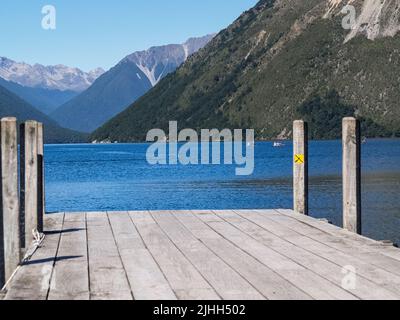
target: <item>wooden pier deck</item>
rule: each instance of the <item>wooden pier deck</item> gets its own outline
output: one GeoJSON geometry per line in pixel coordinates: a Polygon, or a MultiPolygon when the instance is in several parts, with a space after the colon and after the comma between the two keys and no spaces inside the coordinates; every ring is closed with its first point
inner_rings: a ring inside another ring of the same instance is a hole
{"type": "Polygon", "coordinates": [[[396,248],[357,235],[324,222],[286,210],[237,210],[231,211],[195,211],[64,213],[45,216],[46,238],[31,258],[18,269],[7,288],[4,299],[55,300],[87,299],[160,300],[176,300],[199,299],[203,300],[288,299],[400,299],[400,250],[396,248]]]}

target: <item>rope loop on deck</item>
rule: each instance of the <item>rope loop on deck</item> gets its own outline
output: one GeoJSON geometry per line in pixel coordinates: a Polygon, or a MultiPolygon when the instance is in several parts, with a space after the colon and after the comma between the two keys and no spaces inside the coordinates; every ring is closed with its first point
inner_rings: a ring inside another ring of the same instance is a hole
{"type": "Polygon", "coordinates": [[[34,229],[32,230],[33,240],[32,245],[27,251],[21,264],[23,264],[31,259],[31,258],[36,251],[40,246],[45,238],[45,235],[42,233],[38,233],[40,232],[36,229],[34,229]]]}

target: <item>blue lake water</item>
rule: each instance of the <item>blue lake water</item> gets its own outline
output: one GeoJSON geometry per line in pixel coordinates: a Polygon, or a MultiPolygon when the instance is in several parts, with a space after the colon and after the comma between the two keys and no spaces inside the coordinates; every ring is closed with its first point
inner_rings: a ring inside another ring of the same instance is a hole
{"type": "MultiPolygon", "coordinates": [[[[235,165],[199,165],[195,166],[171,165],[149,165],[146,160],[147,144],[79,145],[50,145],[45,147],[46,175],[46,208],[49,212],[72,211],[168,210],[177,209],[247,209],[292,208],[292,146],[290,142],[284,148],[275,148],[269,142],[260,142],[255,145],[255,170],[252,176],[235,176],[235,165]]],[[[369,140],[363,147],[362,155],[363,189],[363,234],[379,240],[392,240],[400,244],[400,140],[369,140]]],[[[335,224],[341,226],[342,196],[341,173],[341,141],[312,141],[310,147],[310,215],[319,218],[327,218],[335,224]]]]}

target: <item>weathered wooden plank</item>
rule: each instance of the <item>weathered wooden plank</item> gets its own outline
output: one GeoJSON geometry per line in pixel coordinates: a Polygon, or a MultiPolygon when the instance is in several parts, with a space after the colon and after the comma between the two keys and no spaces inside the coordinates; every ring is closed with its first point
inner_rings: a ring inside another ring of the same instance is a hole
{"type": "Polygon", "coordinates": [[[89,300],[90,293],[89,292],[88,266],[87,251],[87,247],[86,224],[85,213],[74,213],[65,216],[63,230],[62,229],[60,244],[56,260],[48,298],[50,300],[89,300]]]}
{"type": "Polygon", "coordinates": [[[219,300],[220,298],[214,290],[196,269],[177,248],[159,227],[151,216],[149,212],[133,212],[130,216],[143,240],[147,247],[162,270],[170,285],[173,289],[178,299],[185,300],[191,299],[198,300],[203,300],[214,299],[219,300]]]}
{"type": "Polygon", "coordinates": [[[212,252],[202,243],[174,217],[172,213],[163,213],[151,212],[154,219],[164,231],[169,238],[196,268],[208,282],[224,300],[255,300],[266,299],[259,292],[222,260],[212,252]]]}
{"type": "MultiPolygon", "coordinates": [[[[303,236],[293,237],[293,234],[286,239],[279,237],[273,233],[275,229],[269,224],[261,223],[263,227],[254,222],[251,215],[245,212],[237,211],[238,217],[225,215],[221,216],[254,238],[264,243],[269,247],[295,261],[341,287],[344,277],[343,271],[345,267],[350,265],[355,266],[358,276],[356,288],[347,288],[346,290],[362,299],[377,299],[381,298],[380,289],[384,287],[396,294],[400,294],[400,278],[396,277],[389,273],[372,267],[368,264],[325,246],[309,238],[303,236]],[[379,281],[374,283],[375,279],[380,279],[379,281]]],[[[389,296],[393,299],[393,294],[389,296]]]]}
{"type": "MultiPolygon", "coordinates": [[[[317,220],[313,218],[300,215],[292,211],[293,210],[278,209],[277,212],[281,214],[289,217],[294,218],[304,223],[327,233],[333,236],[346,239],[350,243],[357,247],[361,247],[365,248],[370,251],[377,252],[388,256],[392,258],[400,261],[400,249],[390,246],[385,245],[380,242],[374,240],[354,233],[338,227],[334,225],[326,223],[321,223],[317,220]]],[[[257,210],[257,212],[263,212],[258,210],[257,210]]]]}
{"type": "Polygon", "coordinates": [[[21,261],[20,250],[19,208],[18,181],[18,157],[17,152],[18,148],[17,137],[17,122],[16,118],[3,118],[1,121],[0,143],[1,177],[1,188],[0,228],[2,228],[0,235],[0,268],[0,284],[1,289],[10,278],[21,261]]]}
{"type": "Polygon", "coordinates": [[[362,294],[359,294],[362,298],[370,300],[375,299],[400,299],[400,278],[399,276],[385,270],[381,269],[358,258],[334,249],[324,244],[317,242],[310,238],[298,236],[294,236],[287,239],[294,243],[299,243],[299,246],[322,257],[327,260],[339,265],[342,269],[354,268],[357,278],[357,282],[356,291],[362,291],[362,294]],[[366,279],[375,285],[372,285],[363,279],[366,279]]]}
{"type": "Polygon", "coordinates": [[[130,218],[128,212],[113,213],[108,213],[110,222],[117,245],[135,300],[175,300],[177,299],[173,291],[156,262],[149,251],[145,246],[138,232],[130,218]]]}
{"type": "Polygon", "coordinates": [[[40,248],[35,253],[30,260],[22,266],[15,275],[7,289],[6,300],[19,300],[23,299],[32,300],[43,300],[47,299],[56,256],[63,226],[64,214],[55,214],[53,215],[46,216],[45,221],[46,238],[40,248]]]}
{"type": "Polygon", "coordinates": [[[185,227],[191,231],[193,235],[201,241],[212,251],[226,263],[250,283],[269,300],[285,300],[296,299],[307,300],[313,298],[307,294],[251,256],[238,248],[209,227],[205,222],[218,217],[208,212],[199,212],[197,210],[195,214],[176,212],[174,215],[185,227]]]}
{"type": "Polygon", "coordinates": [[[37,136],[37,121],[28,121],[21,124],[20,141],[21,139],[20,148],[21,159],[20,164],[21,179],[20,188],[21,198],[20,209],[20,217],[23,227],[20,231],[25,233],[21,240],[21,246],[26,249],[30,246],[34,238],[33,233],[38,228],[38,190],[37,186],[38,176],[38,171],[37,136]]]}
{"type": "MultiPolygon", "coordinates": [[[[343,299],[341,300],[355,299],[355,296],[324,278],[306,268],[300,264],[287,257],[256,240],[240,230],[236,227],[220,218],[218,222],[208,222],[209,226],[235,245],[262,263],[285,279],[292,283],[315,299],[343,299]]],[[[229,211],[218,212],[221,217],[228,216],[236,216],[236,214],[229,211]]]]}
{"type": "MultiPolygon", "coordinates": [[[[288,222],[276,221],[281,216],[272,211],[265,211],[263,215],[256,211],[250,211],[235,211],[241,216],[253,222],[264,229],[292,243],[297,246],[316,254],[337,264],[342,267],[352,266],[356,266],[357,273],[372,282],[376,283],[376,279],[371,274],[365,267],[365,261],[363,264],[361,259],[354,259],[354,253],[358,247],[352,247],[354,251],[343,256],[343,252],[332,246],[319,240],[318,237],[322,237],[317,229],[314,229],[312,233],[306,234],[300,230],[305,226],[303,224],[287,226],[288,222]]],[[[371,285],[365,281],[361,281],[357,287],[357,290],[361,290],[361,295],[366,295],[365,299],[396,299],[398,291],[393,286],[386,282],[387,286],[396,290],[386,290],[385,287],[374,287],[374,290],[371,289],[371,285]]],[[[382,270],[380,275],[382,283],[388,277],[387,273],[382,270]]],[[[338,243],[342,240],[338,237],[334,237],[338,243]]]]}
{"type": "Polygon", "coordinates": [[[88,246],[89,276],[90,284],[90,298],[93,300],[132,300],[133,298],[126,274],[117,247],[106,212],[98,213],[86,213],[87,228],[88,246]]]}
{"type": "Polygon", "coordinates": [[[334,236],[314,227],[304,223],[300,223],[291,217],[279,214],[277,215],[269,215],[268,218],[285,226],[293,229],[298,233],[305,235],[322,243],[324,243],[343,252],[351,255],[390,272],[397,275],[400,275],[399,260],[394,259],[386,255],[381,254],[381,252],[376,250],[376,246],[363,246],[358,242],[344,237],[334,236]]]}

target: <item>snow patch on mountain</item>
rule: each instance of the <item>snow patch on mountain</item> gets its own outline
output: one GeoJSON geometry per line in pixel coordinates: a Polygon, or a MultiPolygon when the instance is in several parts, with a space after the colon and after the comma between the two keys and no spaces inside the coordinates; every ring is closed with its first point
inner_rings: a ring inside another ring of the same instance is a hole
{"type": "Polygon", "coordinates": [[[136,64],[139,69],[144,73],[150,82],[153,87],[160,81],[163,75],[163,72],[159,73],[157,77],[156,74],[156,69],[157,65],[155,65],[151,66],[151,69],[145,65],[142,64],[142,61],[140,64],[136,64]]]}
{"type": "Polygon", "coordinates": [[[186,61],[190,54],[188,45],[186,43],[181,46],[183,47],[185,54],[185,61],[186,61]]]}

